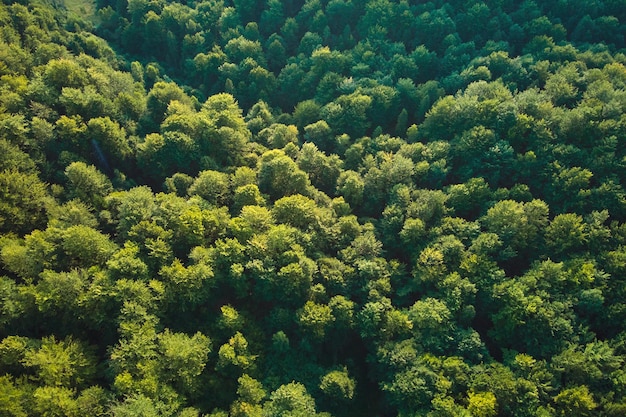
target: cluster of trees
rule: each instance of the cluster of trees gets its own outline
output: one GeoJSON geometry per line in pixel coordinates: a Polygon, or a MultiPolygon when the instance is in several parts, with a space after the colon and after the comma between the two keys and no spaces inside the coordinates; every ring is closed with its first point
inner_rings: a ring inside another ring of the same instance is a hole
{"type": "Polygon", "coordinates": [[[17,416],[364,416],[622,416],[626,414],[626,194],[623,184],[626,173],[626,3],[622,0],[600,1],[491,2],[325,1],[101,1],[96,16],[78,15],[42,0],[0,3],[0,415],[17,416]]]}

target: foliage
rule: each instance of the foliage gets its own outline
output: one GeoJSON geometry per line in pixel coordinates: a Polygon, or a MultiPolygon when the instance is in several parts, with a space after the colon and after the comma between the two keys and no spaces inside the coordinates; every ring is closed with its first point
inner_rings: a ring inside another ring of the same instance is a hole
{"type": "Polygon", "coordinates": [[[626,169],[626,4],[622,1],[508,1],[270,0],[124,1],[25,1],[0,3],[0,416],[365,416],[621,416],[626,414],[625,334],[626,310],[626,169]]]}

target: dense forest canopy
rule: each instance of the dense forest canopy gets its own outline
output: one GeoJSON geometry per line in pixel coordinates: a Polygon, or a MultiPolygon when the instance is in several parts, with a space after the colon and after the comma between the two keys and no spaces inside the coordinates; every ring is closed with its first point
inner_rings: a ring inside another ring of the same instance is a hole
{"type": "Polygon", "coordinates": [[[626,0],[464,1],[367,0],[213,0],[170,2],[159,0],[5,0],[0,5],[0,416],[361,417],[625,416],[626,407],[626,0]]]}

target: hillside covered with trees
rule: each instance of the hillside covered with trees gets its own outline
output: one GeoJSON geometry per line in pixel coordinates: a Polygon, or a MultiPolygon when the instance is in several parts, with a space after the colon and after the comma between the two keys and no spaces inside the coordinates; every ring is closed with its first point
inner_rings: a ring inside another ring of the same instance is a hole
{"type": "Polygon", "coordinates": [[[0,416],[223,417],[493,417],[626,416],[626,0],[466,0],[462,1],[368,0],[97,0],[4,0],[0,5],[0,416]]]}

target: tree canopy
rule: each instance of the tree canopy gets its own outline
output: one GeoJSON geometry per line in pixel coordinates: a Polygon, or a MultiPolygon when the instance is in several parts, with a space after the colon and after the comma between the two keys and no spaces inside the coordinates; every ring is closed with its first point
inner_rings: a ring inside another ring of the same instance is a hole
{"type": "Polygon", "coordinates": [[[377,416],[615,416],[626,415],[626,13],[624,0],[511,1],[303,0],[73,1],[25,0],[0,2],[0,416],[324,417],[377,416]]]}

